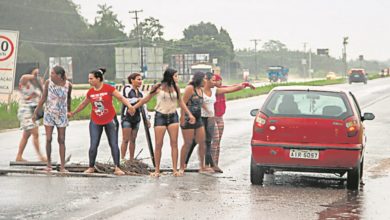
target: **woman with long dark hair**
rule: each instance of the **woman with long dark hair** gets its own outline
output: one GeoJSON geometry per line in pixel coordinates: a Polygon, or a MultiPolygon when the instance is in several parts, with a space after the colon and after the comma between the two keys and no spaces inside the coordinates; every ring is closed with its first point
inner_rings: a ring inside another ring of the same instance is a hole
{"type": "Polygon", "coordinates": [[[202,88],[206,79],[205,78],[205,73],[201,72],[197,72],[193,75],[192,79],[185,89],[183,97],[183,101],[194,116],[196,120],[194,124],[190,124],[186,118],[185,112],[182,112],[181,117],[181,125],[184,142],[181,150],[180,157],[180,175],[184,175],[185,166],[185,162],[186,156],[194,140],[199,144],[199,172],[214,171],[209,168],[205,168],[205,162],[204,164],[205,154],[205,132],[201,115],[201,111],[203,103],[203,90],[202,88]]]}
{"type": "Polygon", "coordinates": [[[179,118],[176,109],[178,104],[183,112],[187,113],[189,122],[192,124],[196,122],[194,117],[182,100],[179,88],[177,84],[178,80],[178,74],[176,70],[169,68],[164,71],[163,80],[159,83],[155,85],[147,96],[139,101],[134,107],[138,108],[155,96],[157,100],[155,108],[154,130],[155,132],[155,172],[150,175],[160,177],[160,170],[161,154],[163,143],[163,139],[167,130],[170,137],[171,152],[173,168],[173,176],[178,176],[181,174],[177,171],[178,151],[178,142],[179,118]]]}
{"type": "Polygon", "coordinates": [[[57,139],[59,146],[60,159],[61,163],[60,168],[60,172],[68,172],[65,168],[65,132],[68,125],[68,112],[70,112],[71,102],[71,97],[72,85],[67,79],[65,71],[63,67],[59,66],[55,66],[51,71],[50,79],[45,82],[45,84],[42,97],[39,102],[34,112],[34,117],[38,114],[44,103],[46,103],[45,108],[43,120],[45,128],[46,133],[46,137],[47,171],[51,171],[51,148],[52,136],[54,127],[57,127],[58,136],[57,139]]]}
{"type": "MultiPolygon", "coordinates": [[[[214,116],[215,116],[214,108],[214,104],[216,101],[216,95],[230,93],[241,90],[249,86],[249,83],[243,83],[235,85],[224,87],[219,88],[215,87],[216,83],[216,79],[214,74],[210,72],[206,72],[206,80],[203,89],[204,89],[203,98],[204,104],[201,113],[206,135],[206,148],[205,159],[206,167],[213,168],[214,171],[221,172],[213,161],[211,150],[211,145],[214,132],[215,124],[214,116]]],[[[187,164],[190,156],[193,149],[196,144],[193,144],[190,149],[187,155],[186,164],[187,164]]]]}
{"type": "Polygon", "coordinates": [[[104,79],[103,76],[106,71],[104,67],[91,71],[88,76],[88,80],[92,88],[89,89],[85,98],[76,109],[74,112],[70,112],[70,116],[72,116],[84,109],[87,105],[91,103],[92,107],[90,124],[89,125],[90,138],[89,159],[89,168],[83,173],[93,173],[97,155],[97,151],[103,130],[104,128],[111,150],[111,152],[115,167],[114,172],[115,175],[123,175],[124,173],[120,168],[120,155],[118,143],[118,134],[119,124],[116,116],[116,112],[113,103],[112,97],[114,97],[126,105],[130,114],[134,114],[135,110],[131,104],[112,86],[104,83],[104,79]]]}

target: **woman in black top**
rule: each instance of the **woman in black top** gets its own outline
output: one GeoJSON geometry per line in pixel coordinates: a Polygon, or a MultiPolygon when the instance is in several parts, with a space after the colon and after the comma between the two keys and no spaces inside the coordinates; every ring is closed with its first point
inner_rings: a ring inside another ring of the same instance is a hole
{"type": "MultiPolygon", "coordinates": [[[[141,118],[140,112],[142,111],[138,108],[134,115],[130,115],[127,111],[127,106],[123,105],[122,106],[121,116],[122,136],[121,155],[121,159],[124,160],[126,155],[127,148],[129,149],[130,161],[134,159],[135,148],[135,144],[141,118]]],[[[130,85],[125,86],[123,90],[123,96],[134,106],[143,95],[139,90],[142,84],[142,77],[140,73],[132,73],[128,78],[130,85]]],[[[148,127],[150,127],[150,123],[148,120],[148,127]]]]}
{"type": "Polygon", "coordinates": [[[196,72],[193,76],[192,81],[186,86],[183,97],[183,101],[187,106],[189,110],[195,118],[196,120],[194,124],[189,124],[187,116],[182,110],[180,120],[184,142],[180,155],[180,175],[184,175],[185,165],[185,161],[188,150],[192,144],[194,139],[199,145],[199,155],[200,167],[199,172],[212,172],[213,170],[205,167],[204,159],[205,157],[205,132],[203,124],[201,117],[201,110],[203,103],[203,91],[202,87],[205,79],[205,74],[202,72],[196,72]]]}

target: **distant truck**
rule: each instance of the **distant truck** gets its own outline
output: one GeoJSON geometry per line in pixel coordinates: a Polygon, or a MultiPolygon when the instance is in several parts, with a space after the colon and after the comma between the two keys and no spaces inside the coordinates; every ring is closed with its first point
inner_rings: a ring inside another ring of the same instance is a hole
{"type": "Polygon", "coordinates": [[[200,72],[205,72],[203,73],[209,72],[213,72],[213,66],[211,64],[205,63],[199,63],[191,65],[190,70],[190,74],[193,75],[194,73],[199,71],[200,72]]]}
{"type": "Polygon", "coordinates": [[[287,82],[288,80],[288,75],[289,69],[282,66],[269,66],[267,71],[268,77],[270,82],[279,82],[277,81],[283,82],[287,82]]]}

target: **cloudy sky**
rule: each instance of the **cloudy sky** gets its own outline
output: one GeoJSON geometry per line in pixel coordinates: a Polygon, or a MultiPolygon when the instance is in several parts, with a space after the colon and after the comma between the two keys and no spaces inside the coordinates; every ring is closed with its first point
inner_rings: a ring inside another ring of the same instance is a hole
{"type": "Polygon", "coordinates": [[[179,39],[183,37],[182,31],[191,24],[197,24],[202,21],[214,23],[218,28],[222,27],[228,31],[236,48],[254,48],[254,43],[250,39],[261,39],[260,46],[264,41],[273,40],[279,40],[292,50],[303,50],[305,41],[308,47],[315,51],[318,48],[329,48],[331,56],[339,58],[341,54],[343,36],[349,36],[348,53],[348,59],[355,59],[361,54],[368,60],[390,60],[390,1],[386,0],[270,0],[200,0],[193,1],[181,0],[72,0],[81,7],[81,13],[89,22],[93,21],[96,14],[98,4],[104,4],[111,5],[121,21],[126,27],[127,32],[135,26],[134,15],[129,14],[129,10],[144,10],[139,15],[141,19],[151,16],[157,18],[164,27],[164,39],[179,39]]]}

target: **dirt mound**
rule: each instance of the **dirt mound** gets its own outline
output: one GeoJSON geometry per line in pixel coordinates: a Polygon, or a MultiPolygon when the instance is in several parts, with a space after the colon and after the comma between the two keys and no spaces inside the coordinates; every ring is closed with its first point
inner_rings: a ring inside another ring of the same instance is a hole
{"type": "MultiPolygon", "coordinates": [[[[149,166],[141,161],[139,160],[135,160],[129,161],[131,160],[127,160],[123,163],[121,163],[120,167],[125,174],[128,175],[149,175],[149,166]]],[[[95,168],[97,172],[102,173],[113,174],[114,170],[114,164],[97,163],[96,162],[95,167],[95,168]]]]}

